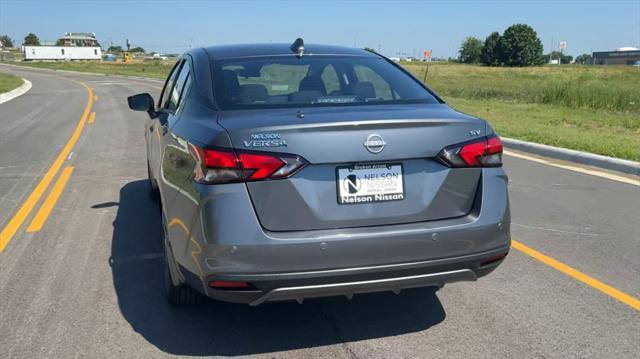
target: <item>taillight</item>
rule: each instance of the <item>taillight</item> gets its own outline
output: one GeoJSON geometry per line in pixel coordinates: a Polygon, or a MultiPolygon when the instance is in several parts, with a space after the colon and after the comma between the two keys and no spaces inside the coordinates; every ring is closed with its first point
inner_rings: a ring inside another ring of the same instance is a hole
{"type": "Polygon", "coordinates": [[[194,181],[206,184],[215,184],[285,178],[290,176],[308,164],[304,158],[295,155],[254,152],[226,149],[217,149],[203,148],[190,144],[191,152],[197,163],[193,176],[194,181]]]}
{"type": "Polygon", "coordinates": [[[447,147],[438,154],[438,158],[447,165],[451,167],[498,167],[502,166],[502,157],[503,147],[500,138],[495,135],[447,147]]]}

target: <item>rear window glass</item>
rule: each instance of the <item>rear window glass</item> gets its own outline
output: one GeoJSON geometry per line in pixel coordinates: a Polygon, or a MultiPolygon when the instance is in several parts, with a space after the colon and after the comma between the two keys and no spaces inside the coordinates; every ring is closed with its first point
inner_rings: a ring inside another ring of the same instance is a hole
{"type": "Polygon", "coordinates": [[[256,57],[221,60],[213,63],[215,97],[218,104],[224,109],[233,109],[299,107],[349,105],[367,105],[397,103],[440,103],[433,95],[412,78],[383,59],[363,56],[318,56],[308,55],[301,58],[293,56],[256,57]]]}

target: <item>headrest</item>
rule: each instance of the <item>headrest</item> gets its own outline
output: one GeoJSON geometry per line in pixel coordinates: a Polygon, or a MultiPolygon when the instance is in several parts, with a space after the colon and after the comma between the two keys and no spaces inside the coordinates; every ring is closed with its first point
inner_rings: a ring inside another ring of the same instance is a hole
{"type": "Polygon", "coordinates": [[[300,81],[299,87],[299,91],[305,91],[312,90],[319,91],[323,96],[326,95],[326,88],[324,83],[322,79],[318,76],[307,76],[300,81]]]}

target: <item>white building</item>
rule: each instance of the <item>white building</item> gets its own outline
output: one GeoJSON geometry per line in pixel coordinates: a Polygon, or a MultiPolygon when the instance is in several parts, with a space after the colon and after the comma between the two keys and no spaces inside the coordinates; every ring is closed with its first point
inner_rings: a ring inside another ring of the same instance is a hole
{"type": "Polygon", "coordinates": [[[101,60],[102,54],[100,47],[87,47],[65,46],[23,46],[22,49],[25,60],[101,60]]]}

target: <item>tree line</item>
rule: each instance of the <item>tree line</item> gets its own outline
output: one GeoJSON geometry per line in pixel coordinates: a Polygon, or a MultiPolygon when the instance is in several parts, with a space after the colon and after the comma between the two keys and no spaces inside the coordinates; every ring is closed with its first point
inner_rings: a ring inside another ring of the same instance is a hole
{"type": "MultiPolygon", "coordinates": [[[[541,65],[545,63],[549,63],[551,59],[555,59],[564,64],[569,63],[573,61],[573,57],[554,50],[549,54],[543,55],[543,46],[536,32],[531,26],[524,24],[514,24],[506,29],[502,35],[498,32],[494,32],[487,36],[484,41],[472,36],[466,38],[460,47],[458,60],[463,63],[476,64],[482,64],[488,66],[511,66],[516,67],[541,65]]],[[[584,54],[577,57],[575,62],[583,64],[591,64],[592,60],[590,54],[584,54]]]]}
{"type": "MultiPolygon", "coordinates": [[[[38,37],[34,33],[30,33],[24,37],[23,45],[28,46],[41,46],[40,41],[38,37]]],[[[8,35],[4,35],[0,36],[0,41],[4,47],[8,47],[10,48],[14,47],[14,40],[9,37],[8,35]]]]}

